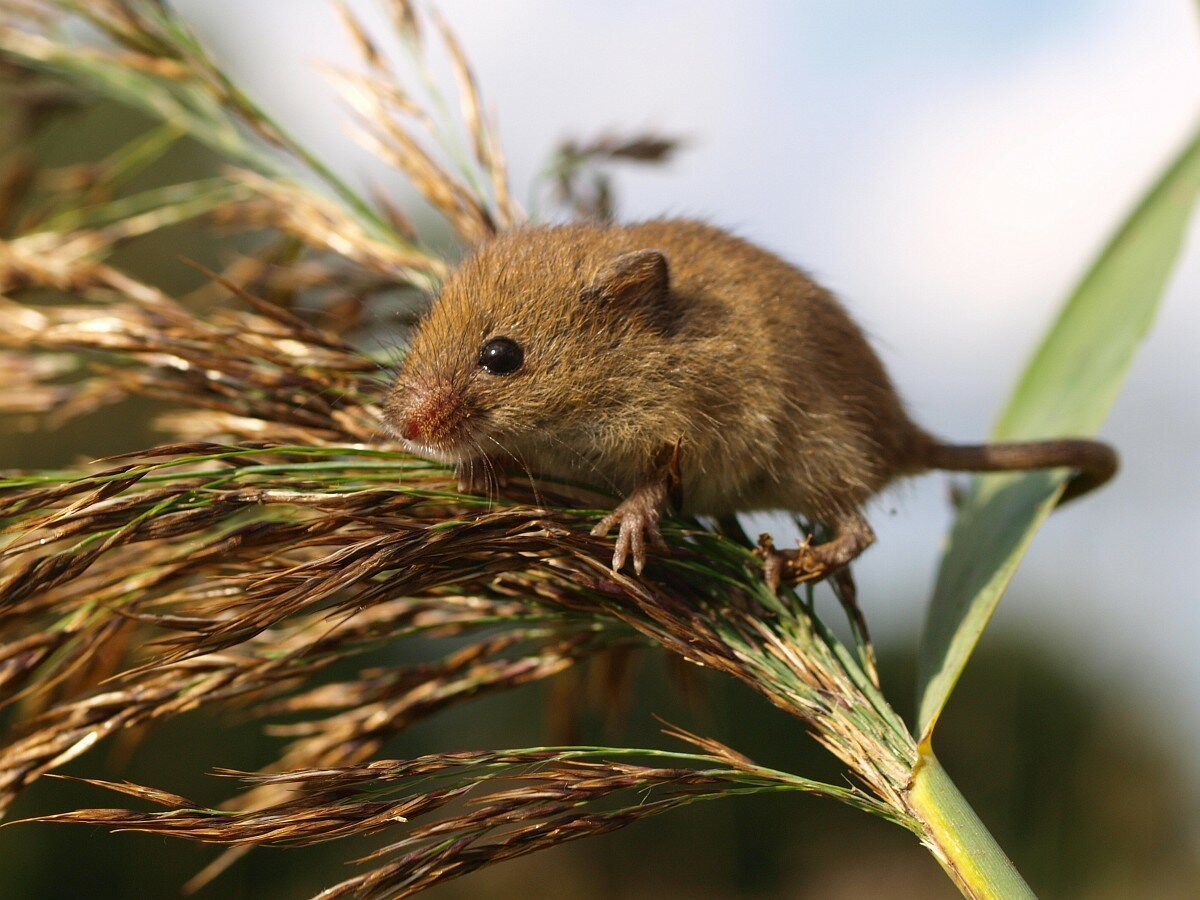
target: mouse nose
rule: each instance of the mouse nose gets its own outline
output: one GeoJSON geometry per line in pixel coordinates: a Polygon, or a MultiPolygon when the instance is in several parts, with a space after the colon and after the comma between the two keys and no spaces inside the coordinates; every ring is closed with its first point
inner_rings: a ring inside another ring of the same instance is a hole
{"type": "Polygon", "coordinates": [[[397,430],[405,440],[435,446],[451,442],[463,418],[462,407],[449,392],[442,390],[430,390],[418,393],[411,397],[406,409],[400,418],[397,430]]]}
{"type": "Polygon", "coordinates": [[[401,424],[400,432],[403,439],[411,441],[419,441],[422,436],[419,420],[410,416],[405,419],[401,424]]]}

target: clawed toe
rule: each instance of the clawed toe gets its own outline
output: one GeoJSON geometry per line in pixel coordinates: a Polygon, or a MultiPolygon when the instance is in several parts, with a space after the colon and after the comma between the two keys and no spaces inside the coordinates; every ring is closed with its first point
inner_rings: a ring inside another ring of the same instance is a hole
{"type": "Polygon", "coordinates": [[[644,564],[644,549],[640,524],[631,517],[627,517],[622,520],[617,539],[615,543],[612,565],[614,571],[621,571],[631,551],[633,556],[633,564],[635,572],[640,575],[644,564]]]}
{"type": "Polygon", "coordinates": [[[614,524],[618,523],[620,518],[615,511],[607,515],[594,526],[590,533],[592,536],[599,537],[607,536],[614,524]]]}
{"type": "Polygon", "coordinates": [[[503,473],[493,465],[489,469],[482,465],[478,467],[472,466],[460,466],[457,471],[457,489],[458,493],[487,497],[493,497],[499,490],[505,486],[507,480],[503,473]]]}
{"type": "Polygon", "coordinates": [[[628,508],[623,504],[612,513],[604,517],[592,530],[592,536],[605,537],[618,522],[619,529],[615,542],[611,568],[616,573],[623,569],[627,561],[632,560],[633,571],[640,576],[645,568],[647,543],[659,549],[667,549],[658,526],[657,516],[642,509],[628,508]]]}

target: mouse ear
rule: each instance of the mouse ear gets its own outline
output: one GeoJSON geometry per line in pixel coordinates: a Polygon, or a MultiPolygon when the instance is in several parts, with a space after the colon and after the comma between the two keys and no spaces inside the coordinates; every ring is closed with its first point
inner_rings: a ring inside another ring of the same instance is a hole
{"type": "Polygon", "coordinates": [[[665,256],[660,250],[649,249],[625,253],[615,258],[603,267],[588,292],[603,303],[638,307],[650,313],[652,318],[665,324],[670,317],[670,278],[668,264],[665,256]]]}
{"type": "Polygon", "coordinates": [[[666,292],[669,288],[669,272],[666,258],[661,251],[650,249],[624,253],[611,261],[600,271],[594,286],[602,293],[614,298],[630,295],[643,295],[666,292]]]}

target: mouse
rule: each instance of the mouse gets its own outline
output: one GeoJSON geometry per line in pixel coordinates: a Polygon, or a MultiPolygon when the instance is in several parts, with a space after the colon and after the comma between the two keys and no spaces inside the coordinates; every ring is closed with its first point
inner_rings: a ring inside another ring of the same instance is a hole
{"type": "Polygon", "coordinates": [[[1109,480],[1118,468],[1117,454],[1108,444],[1084,438],[960,445],[937,438],[914,422],[867,337],[832,293],[780,256],[708,223],[685,219],[661,219],[633,224],[526,225],[504,233],[477,247],[453,270],[414,332],[383,407],[386,425],[410,452],[456,466],[462,490],[480,491],[496,472],[520,467],[535,476],[591,483],[621,498],[592,531],[600,537],[616,532],[611,568],[642,574],[649,549],[663,548],[659,520],[670,512],[724,519],[753,510],[787,510],[820,527],[824,539],[777,551],[765,535],[758,548],[771,586],[821,579],[845,567],[876,540],[865,513],[869,501],[895,481],[933,470],[1002,471],[1067,467],[1074,471],[1062,499],[1076,498],[1109,480]]]}

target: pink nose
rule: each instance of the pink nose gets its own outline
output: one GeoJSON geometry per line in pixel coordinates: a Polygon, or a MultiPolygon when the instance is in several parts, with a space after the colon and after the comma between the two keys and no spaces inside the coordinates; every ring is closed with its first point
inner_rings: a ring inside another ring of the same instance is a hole
{"type": "Polygon", "coordinates": [[[404,439],[425,444],[436,445],[443,442],[454,433],[461,423],[462,415],[461,404],[445,391],[438,390],[421,393],[412,398],[412,402],[403,415],[398,429],[404,439]]]}
{"type": "Polygon", "coordinates": [[[401,434],[404,439],[412,441],[418,441],[421,437],[420,423],[418,418],[410,416],[402,423],[401,430],[401,434]]]}

